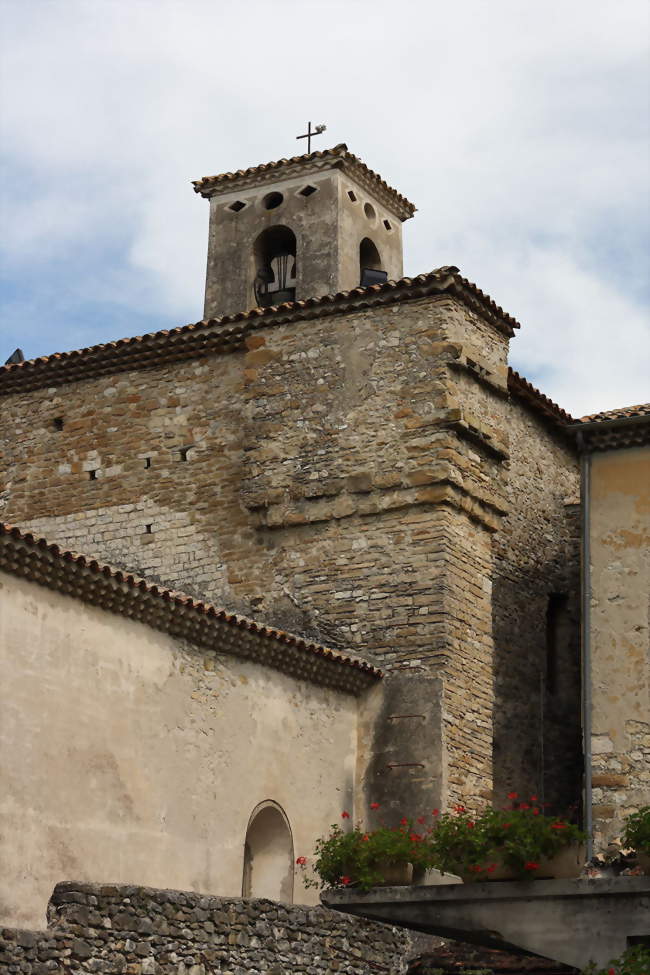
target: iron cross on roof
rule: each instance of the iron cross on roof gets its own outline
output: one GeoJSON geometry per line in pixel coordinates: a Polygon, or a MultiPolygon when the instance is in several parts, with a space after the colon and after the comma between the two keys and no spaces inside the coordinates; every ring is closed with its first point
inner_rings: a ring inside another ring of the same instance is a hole
{"type": "Polygon", "coordinates": [[[305,134],[297,136],[296,139],[301,139],[305,138],[308,140],[307,145],[307,152],[310,153],[311,151],[311,139],[316,135],[320,134],[326,130],[326,125],[323,124],[315,126],[313,131],[311,127],[311,121],[308,124],[308,130],[305,134]]]}

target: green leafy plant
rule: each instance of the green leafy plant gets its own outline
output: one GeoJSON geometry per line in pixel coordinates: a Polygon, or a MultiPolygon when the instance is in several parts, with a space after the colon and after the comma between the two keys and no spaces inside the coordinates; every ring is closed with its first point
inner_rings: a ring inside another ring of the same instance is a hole
{"type": "MultiPolygon", "coordinates": [[[[436,808],[426,817],[402,818],[398,827],[389,827],[383,824],[374,829],[364,829],[361,825],[345,830],[338,824],[333,824],[328,836],[317,839],[312,859],[302,856],[295,861],[303,870],[303,882],[310,887],[341,887],[354,886],[363,891],[385,881],[386,866],[411,863],[415,871],[422,871],[432,867],[470,879],[486,879],[503,866],[523,878],[533,878],[540,870],[542,863],[566,847],[584,840],[585,834],[565,819],[546,815],[534,795],[529,802],[520,801],[516,793],[509,793],[510,804],[504,809],[487,809],[479,815],[473,815],[460,804],[441,816],[436,808]]],[[[342,820],[349,820],[349,813],[343,812],[342,820]]],[[[375,811],[380,807],[374,802],[370,808],[375,811]]]]}
{"type": "MultiPolygon", "coordinates": [[[[416,825],[411,819],[403,817],[399,826],[389,827],[382,825],[373,830],[365,830],[359,825],[344,832],[339,824],[333,824],[327,837],[316,840],[314,855],[310,862],[303,856],[297,858],[296,863],[303,871],[303,882],[306,887],[341,887],[354,886],[364,892],[385,881],[386,867],[411,864],[416,869],[427,869],[432,863],[429,839],[431,829],[421,828],[426,824],[422,816],[416,825]],[[307,874],[308,864],[312,875],[307,874]]],[[[342,819],[349,819],[349,813],[343,812],[342,819]]]]}
{"type": "Polygon", "coordinates": [[[650,854],[650,806],[646,806],[626,818],[623,836],[623,841],[625,845],[632,848],[638,852],[646,854],[650,854]]]}
{"type": "Polygon", "coordinates": [[[560,817],[546,815],[536,796],[531,796],[529,801],[522,801],[514,791],[508,794],[510,804],[502,809],[489,808],[477,816],[469,814],[462,806],[456,806],[453,812],[442,815],[431,838],[432,858],[439,870],[458,874],[466,878],[486,879],[502,866],[522,878],[532,878],[539,873],[544,861],[550,859],[567,847],[584,841],[586,836],[577,826],[560,817]]]}
{"type": "Polygon", "coordinates": [[[583,975],[647,975],[650,970],[650,948],[638,945],[627,949],[619,959],[610,961],[604,968],[598,968],[595,963],[591,963],[584,971],[583,975]]]}

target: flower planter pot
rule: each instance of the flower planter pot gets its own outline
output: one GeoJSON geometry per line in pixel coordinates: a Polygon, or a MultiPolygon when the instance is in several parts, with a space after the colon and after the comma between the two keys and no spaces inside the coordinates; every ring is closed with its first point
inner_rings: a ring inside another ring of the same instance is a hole
{"type": "Polygon", "coordinates": [[[579,876],[586,862],[586,846],[582,844],[575,844],[561,850],[552,858],[543,858],[540,862],[540,868],[536,875],[542,877],[550,877],[556,879],[572,879],[579,876]]]}
{"type": "Polygon", "coordinates": [[[382,873],[383,879],[377,886],[406,886],[412,884],[413,872],[412,864],[408,863],[386,863],[379,864],[377,869],[382,873]]]}
{"type": "Polygon", "coordinates": [[[642,870],[645,875],[650,875],[650,853],[637,852],[636,856],[637,866],[642,870]]]}

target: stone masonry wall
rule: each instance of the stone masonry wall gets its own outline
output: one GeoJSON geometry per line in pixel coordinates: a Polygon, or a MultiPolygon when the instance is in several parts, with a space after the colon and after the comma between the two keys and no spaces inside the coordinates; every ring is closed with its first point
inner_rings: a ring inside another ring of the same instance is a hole
{"type": "MultiPolygon", "coordinates": [[[[6,480],[0,491],[0,517],[66,545],[255,616],[341,646],[356,646],[384,665],[419,669],[444,680],[440,733],[449,762],[443,771],[444,800],[482,802],[492,787],[492,718],[503,694],[516,700],[516,720],[509,740],[501,734],[500,761],[519,763],[520,733],[538,677],[523,663],[540,624],[528,614],[529,600],[493,597],[493,546],[511,502],[531,529],[511,547],[511,533],[503,534],[497,550],[515,566],[505,574],[512,580],[524,575],[529,552],[548,548],[536,535],[553,521],[553,552],[564,548],[564,526],[541,508],[556,501],[555,495],[506,489],[510,421],[522,411],[518,404],[507,405],[507,339],[494,326],[446,295],[255,329],[239,350],[3,397],[3,464],[6,480]],[[494,634],[498,629],[500,646],[514,649],[521,684],[496,681],[497,707],[493,702],[494,634]]],[[[516,441],[523,468],[540,456],[551,479],[556,473],[546,430],[532,422],[528,441],[516,441]]],[[[547,583],[529,572],[527,593],[539,601],[547,583]]]]}
{"type": "Polygon", "coordinates": [[[400,975],[405,972],[409,941],[408,934],[392,927],[358,919],[321,908],[304,908],[265,900],[212,897],[174,891],[135,887],[64,883],[56,886],[50,904],[47,931],[0,930],[0,970],[8,975],[47,975],[53,971],[64,973],[100,972],[106,975],[306,975],[368,975],[372,972],[400,975]]]}
{"type": "Polygon", "coordinates": [[[582,782],[579,621],[579,472],[577,456],[570,442],[548,428],[537,415],[515,401],[507,406],[510,453],[508,464],[509,511],[502,532],[494,537],[495,559],[493,598],[495,653],[495,695],[498,702],[494,727],[495,793],[502,799],[512,788],[524,795],[537,794],[559,812],[580,801],[582,782]],[[554,660],[549,660],[548,603],[553,594],[566,597],[556,624],[554,660]]]}

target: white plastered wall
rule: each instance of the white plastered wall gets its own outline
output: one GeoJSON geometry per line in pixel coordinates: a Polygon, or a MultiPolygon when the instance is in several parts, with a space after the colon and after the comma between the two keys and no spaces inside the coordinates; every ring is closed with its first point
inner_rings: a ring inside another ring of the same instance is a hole
{"type": "MultiPolygon", "coordinates": [[[[218,653],[182,646],[167,635],[5,573],[0,577],[0,925],[44,927],[46,906],[54,884],[63,880],[130,883],[240,896],[246,829],[251,812],[261,802],[274,799],[287,814],[297,856],[311,853],[314,842],[352,803],[356,739],[356,698],[293,679],[268,668],[218,653]]],[[[312,904],[317,899],[296,877],[294,900],[312,904]]]]}

